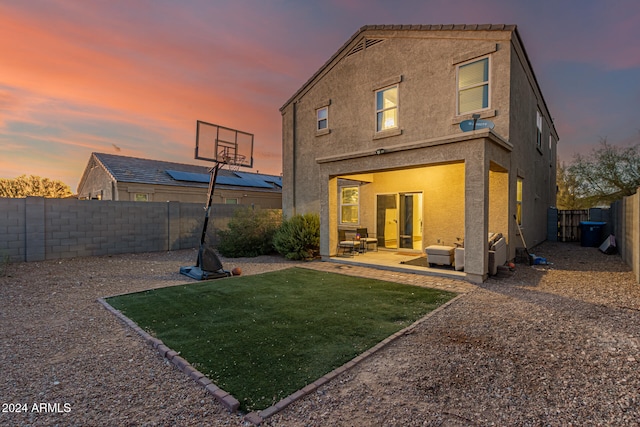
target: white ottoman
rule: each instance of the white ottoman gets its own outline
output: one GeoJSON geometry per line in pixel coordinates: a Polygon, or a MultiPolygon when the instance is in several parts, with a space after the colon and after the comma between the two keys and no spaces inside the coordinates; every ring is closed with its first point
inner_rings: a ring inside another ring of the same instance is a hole
{"type": "Polygon", "coordinates": [[[454,257],[454,247],[438,245],[431,245],[427,247],[426,246],[425,251],[429,265],[453,265],[454,257]]]}
{"type": "Polygon", "coordinates": [[[464,268],[464,254],[465,256],[464,248],[456,247],[458,248],[455,248],[454,260],[455,264],[455,270],[458,271],[462,271],[464,268]]]}

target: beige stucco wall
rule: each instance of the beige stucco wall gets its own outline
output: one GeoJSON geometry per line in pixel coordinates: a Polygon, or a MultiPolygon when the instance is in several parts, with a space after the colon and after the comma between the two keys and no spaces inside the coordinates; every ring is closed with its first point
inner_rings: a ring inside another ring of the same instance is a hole
{"type": "Polygon", "coordinates": [[[368,38],[386,37],[385,41],[361,52],[344,58],[327,69],[320,79],[313,83],[306,92],[283,109],[283,184],[286,190],[283,196],[283,208],[288,215],[294,210],[311,211],[318,209],[319,183],[316,178],[319,171],[315,158],[323,156],[367,149],[374,151],[391,145],[461,133],[459,123],[463,120],[470,119],[472,115],[455,116],[456,64],[491,53],[492,104],[490,110],[482,114],[482,118],[490,118],[496,125],[495,131],[507,139],[509,135],[508,116],[503,113],[509,110],[509,80],[502,77],[509,75],[510,33],[494,31],[459,31],[443,36],[442,32],[398,31],[404,38],[389,38],[389,33],[373,31],[367,34],[368,38]],[[381,138],[375,131],[375,90],[393,84],[399,80],[399,124],[402,134],[381,138]],[[329,103],[329,134],[316,135],[316,108],[329,103]]]}
{"type": "MultiPolygon", "coordinates": [[[[523,178],[523,213],[522,228],[527,246],[532,247],[546,240],[546,214],[549,207],[555,206],[556,198],[556,147],[558,139],[549,112],[537,87],[533,73],[526,66],[526,57],[519,44],[512,45],[511,81],[511,102],[510,141],[514,146],[512,162],[513,172],[510,181],[510,191],[514,199],[517,177],[523,178]],[[537,130],[536,123],[536,109],[543,114],[543,132],[541,146],[538,150],[536,139],[537,130]],[[549,139],[550,135],[553,139],[550,148],[549,139]]],[[[514,234],[516,226],[512,223],[511,228],[514,234]]],[[[516,246],[523,246],[519,240],[516,246]]]]}
{"type": "Polygon", "coordinates": [[[91,199],[114,200],[114,195],[115,185],[111,176],[101,167],[97,165],[92,157],[87,166],[84,178],[79,186],[77,190],[78,198],[83,199],[91,199]]]}
{"type": "MultiPolygon", "coordinates": [[[[370,30],[361,35],[369,40],[385,40],[350,56],[351,49],[361,42],[360,38],[354,39],[282,108],[283,128],[283,208],[285,215],[310,212],[321,212],[321,254],[330,256],[336,243],[338,219],[338,177],[362,173],[373,176],[373,183],[362,185],[362,225],[370,229],[375,222],[375,194],[385,192],[422,191],[424,195],[424,245],[440,242],[453,243],[464,228],[467,262],[477,280],[487,267],[486,238],[488,231],[502,232],[511,243],[516,235],[514,220],[517,176],[525,178],[525,234],[531,246],[546,239],[546,209],[555,203],[555,154],[557,135],[519,40],[512,31],[448,31],[370,30]],[[481,111],[481,118],[494,121],[495,129],[463,133],[459,127],[460,122],[471,118],[471,114],[456,116],[456,65],[490,55],[490,108],[481,111]],[[375,134],[375,90],[394,84],[399,88],[398,131],[375,134]],[[316,108],[329,105],[329,132],[316,133],[316,108]],[[543,149],[536,149],[536,108],[544,114],[543,149]],[[453,212],[446,222],[443,212],[453,212]],[[549,148],[549,134],[555,138],[549,148]],[[383,155],[374,154],[382,148],[383,155]]],[[[509,258],[514,257],[516,245],[510,243],[509,258]]]]}

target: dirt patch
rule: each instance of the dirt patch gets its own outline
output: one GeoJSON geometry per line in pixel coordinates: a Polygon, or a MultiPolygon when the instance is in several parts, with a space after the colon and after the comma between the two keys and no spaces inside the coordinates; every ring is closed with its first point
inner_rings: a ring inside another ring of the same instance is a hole
{"type": "MultiPolygon", "coordinates": [[[[616,256],[606,256],[594,248],[547,243],[531,250],[554,264],[546,266],[517,266],[514,276],[474,286],[461,282],[393,272],[383,279],[420,285],[471,291],[366,361],[265,421],[269,426],[348,425],[424,426],[439,425],[635,425],[640,417],[640,289],[628,267],[616,256]]],[[[0,413],[1,425],[244,425],[242,415],[231,415],[193,380],[183,374],[96,302],[100,297],[190,282],[178,273],[179,267],[194,264],[195,250],[9,264],[7,277],[0,277],[0,364],[4,376],[0,386],[1,403],[27,403],[28,412],[0,413]],[[60,411],[33,412],[33,404],[43,402],[60,411]]],[[[244,275],[299,265],[276,256],[251,259],[222,260],[226,268],[241,267],[244,275]]],[[[353,268],[348,272],[381,277],[380,271],[353,268]]],[[[312,263],[318,268],[325,269],[327,263],[312,263]]]]}

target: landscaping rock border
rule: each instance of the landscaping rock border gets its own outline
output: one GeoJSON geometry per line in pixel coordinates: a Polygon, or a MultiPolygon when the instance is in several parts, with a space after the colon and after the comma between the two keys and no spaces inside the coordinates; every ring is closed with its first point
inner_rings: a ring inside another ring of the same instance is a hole
{"type": "Polygon", "coordinates": [[[141,328],[132,320],[109,304],[105,299],[99,297],[98,302],[104,306],[107,310],[117,317],[135,332],[139,334],[145,341],[158,351],[160,355],[168,360],[187,376],[193,379],[199,384],[228,410],[231,412],[236,412],[240,404],[238,400],[232,395],[216,385],[202,373],[196,369],[185,359],[180,356],[178,352],[169,348],[159,339],[152,336],[141,328]]]}

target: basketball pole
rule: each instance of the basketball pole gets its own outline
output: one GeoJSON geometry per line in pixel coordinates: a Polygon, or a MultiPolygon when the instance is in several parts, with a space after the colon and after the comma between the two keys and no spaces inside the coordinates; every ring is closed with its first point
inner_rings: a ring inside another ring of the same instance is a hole
{"type": "Polygon", "coordinates": [[[200,246],[197,263],[196,267],[202,267],[202,252],[204,247],[210,214],[215,186],[215,184],[221,163],[220,162],[216,162],[214,167],[209,170],[210,176],[210,180],[208,188],[208,196],[206,205],[205,210],[205,215],[201,237],[200,242],[200,246]]]}
{"type": "Polygon", "coordinates": [[[198,120],[196,124],[196,136],[195,159],[208,161],[212,161],[216,164],[209,170],[209,182],[205,213],[197,258],[195,266],[188,266],[180,267],[180,273],[198,280],[206,280],[232,276],[233,272],[226,271],[211,245],[207,245],[207,232],[210,216],[211,218],[215,185],[220,168],[227,164],[230,168],[247,167],[251,168],[253,163],[253,134],[248,133],[216,125],[198,120]],[[244,161],[248,158],[249,162],[244,161]]]}

